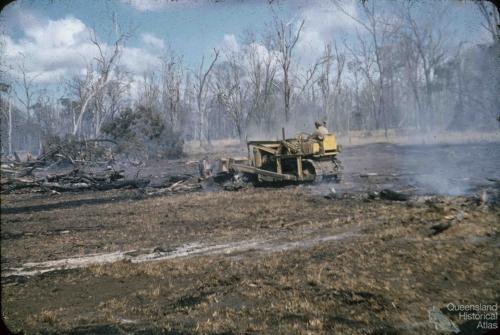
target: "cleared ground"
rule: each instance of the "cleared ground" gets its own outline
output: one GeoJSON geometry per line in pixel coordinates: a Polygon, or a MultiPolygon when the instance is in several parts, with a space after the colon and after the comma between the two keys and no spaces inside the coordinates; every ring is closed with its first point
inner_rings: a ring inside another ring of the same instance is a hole
{"type": "MultiPolygon", "coordinates": [[[[231,193],[212,187],[197,192],[150,197],[136,190],[129,190],[52,195],[31,193],[2,195],[2,318],[12,330],[55,333],[89,333],[254,334],[269,333],[292,334],[421,334],[435,331],[427,312],[434,306],[450,317],[465,334],[481,334],[476,321],[465,321],[445,309],[447,304],[491,304],[500,302],[499,237],[500,209],[492,202],[498,191],[489,179],[499,179],[500,153],[498,142],[471,145],[403,146],[376,144],[348,148],[342,155],[346,177],[342,184],[321,184],[272,188],[250,188],[231,193]],[[385,188],[403,191],[411,196],[409,201],[399,202],[370,197],[370,193],[385,188]],[[328,199],[332,187],[337,195],[328,199]]],[[[188,158],[176,161],[152,162],[140,170],[141,176],[153,176],[158,183],[170,174],[194,173],[196,168],[188,158]]]]}

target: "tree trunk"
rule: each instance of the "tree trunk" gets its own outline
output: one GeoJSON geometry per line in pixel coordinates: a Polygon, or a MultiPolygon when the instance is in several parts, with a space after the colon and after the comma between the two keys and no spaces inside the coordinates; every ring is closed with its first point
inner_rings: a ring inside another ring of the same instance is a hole
{"type": "Polygon", "coordinates": [[[87,106],[90,101],[90,100],[93,95],[94,94],[90,94],[85,100],[83,105],[82,106],[80,113],[76,121],[76,123],[74,123],[73,135],[77,135],[78,132],[81,126],[82,120],[83,120],[83,116],[86,110],[87,106]]]}
{"type": "MultiPolygon", "coordinates": [[[[382,119],[383,124],[384,128],[384,135],[387,140],[388,137],[388,128],[386,111],[385,107],[384,90],[384,84],[383,80],[384,79],[380,79],[379,83],[380,87],[379,106],[379,115],[382,119]]],[[[382,78],[382,73],[380,74],[381,78],[382,78]]]]}
{"type": "Polygon", "coordinates": [[[238,136],[241,144],[242,142],[243,144],[243,135],[242,128],[239,122],[238,121],[236,125],[238,136]]]}
{"type": "Polygon", "coordinates": [[[10,156],[12,153],[12,112],[11,99],[9,95],[8,102],[8,150],[10,156]]]}
{"type": "Polygon", "coordinates": [[[347,133],[349,144],[351,144],[351,137],[350,126],[352,110],[352,94],[350,94],[350,105],[347,111],[347,133]]]}
{"type": "Polygon", "coordinates": [[[288,81],[288,74],[286,71],[284,74],[284,100],[285,108],[284,113],[285,111],[285,122],[287,123],[289,120],[290,99],[290,87],[288,81]]]}
{"type": "Polygon", "coordinates": [[[420,119],[421,107],[420,96],[419,96],[417,84],[412,80],[410,80],[410,82],[416,105],[415,107],[416,107],[414,114],[414,119],[415,125],[417,130],[420,130],[420,119]]]}
{"type": "Polygon", "coordinates": [[[429,130],[431,122],[432,106],[432,100],[431,98],[432,92],[430,84],[430,70],[426,68],[427,69],[424,69],[425,80],[426,92],[426,111],[425,120],[426,130],[429,130]]]}

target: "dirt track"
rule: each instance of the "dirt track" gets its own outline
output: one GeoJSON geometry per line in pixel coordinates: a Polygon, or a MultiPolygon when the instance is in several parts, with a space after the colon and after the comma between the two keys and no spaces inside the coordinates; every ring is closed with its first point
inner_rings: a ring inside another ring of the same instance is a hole
{"type": "MultiPolygon", "coordinates": [[[[346,178],[343,184],[290,186],[283,188],[252,188],[236,192],[210,191],[149,197],[135,190],[78,193],[48,196],[44,194],[2,194],[2,312],[9,327],[16,330],[87,333],[153,332],[164,331],[174,334],[239,333],[273,333],[408,334],[432,333],[434,327],[428,320],[427,310],[433,306],[444,309],[447,303],[491,304],[499,301],[500,273],[498,269],[500,209],[476,197],[485,188],[493,197],[495,190],[486,178],[499,179],[500,152],[498,143],[470,145],[410,147],[376,144],[350,148],[342,154],[346,178]],[[379,191],[384,188],[399,190],[412,195],[409,201],[397,202],[368,198],[368,192],[379,191]],[[332,186],[337,190],[337,199],[325,199],[332,186]]],[[[169,174],[195,173],[196,166],[188,164],[189,157],[184,160],[154,163],[141,169],[141,176],[154,176],[158,183],[169,174]]],[[[479,334],[473,322],[462,321],[447,312],[464,333],[479,334]]]]}

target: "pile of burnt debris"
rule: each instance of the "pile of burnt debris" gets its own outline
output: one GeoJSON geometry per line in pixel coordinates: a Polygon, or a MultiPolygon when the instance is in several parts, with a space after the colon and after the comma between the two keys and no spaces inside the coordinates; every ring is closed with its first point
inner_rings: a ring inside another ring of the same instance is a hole
{"type": "Polygon", "coordinates": [[[10,159],[6,157],[2,159],[1,170],[1,193],[8,193],[23,189],[33,191],[33,190],[62,192],[69,191],[76,191],[89,189],[98,190],[104,190],[129,186],[138,187],[145,185],[146,181],[142,180],[124,180],[123,171],[116,171],[110,165],[103,171],[96,173],[84,170],[87,162],[81,161],[76,162],[73,158],[61,151],[56,150],[52,150],[35,158],[28,155],[26,160],[22,161],[16,154],[14,159],[10,159]],[[50,173],[50,171],[59,170],[61,169],[66,171],[62,173],[50,173]],[[68,166],[71,170],[68,172],[68,166]]]}
{"type": "Polygon", "coordinates": [[[111,154],[103,159],[103,155],[94,158],[75,155],[67,152],[63,146],[56,146],[35,158],[29,152],[23,160],[15,153],[9,156],[2,156],[1,165],[1,194],[16,192],[48,192],[55,194],[62,192],[95,191],[102,191],[114,189],[129,188],[137,189],[145,195],[157,195],[166,193],[187,192],[201,188],[198,178],[188,174],[176,176],[169,176],[159,184],[150,183],[150,178],[139,178],[138,173],[134,176],[127,176],[125,170],[117,168],[118,165],[111,154]]]}
{"type": "Polygon", "coordinates": [[[2,193],[9,193],[16,190],[25,189],[60,192],[88,190],[105,190],[128,187],[139,188],[144,187],[150,182],[146,179],[140,179],[126,180],[123,175],[123,171],[119,171],[111,170],[98,173],[86,172],[79,169],[74,169],[68,173],[56,174],[49,174],[44,177],[36,177],[32,174],[19,177],[14,174],[4,175],[5,170],[2,169],[1,187],[2,193]]]}
{"type": "Polygon", "coordinates": [[[169,193],[184,192],[194,191],[202,187],[196,178],[191,177],[187,175],[180,176],[172,176],[168,178],[160,185],[150,185],[150,178],[125,178],[124,170],[115,170],[110,165],[107,169],[97,172],[85,171],[85,169],[75,168],[68,172],[53,174],[35,175],[34,173],[26,174],[24,169],[17,170],[10,165],[6,168],[6,164],[2,164],[1,189],[1,194],[10,193],[15,191],[44,192],[58,193],[63,192],[92,191],[104,191],[114,189],[128,188],[137,189],[146,195],[157,195],[169,193]]]}

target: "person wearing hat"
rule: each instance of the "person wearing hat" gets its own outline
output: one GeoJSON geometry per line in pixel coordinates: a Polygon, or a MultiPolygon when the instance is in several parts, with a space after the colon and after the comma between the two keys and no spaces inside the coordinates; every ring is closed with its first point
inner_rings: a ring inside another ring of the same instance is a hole
{"type": "Polygon", "coordinates": [[[325,135],[329,133],[329,132],[325,125],[323,124],[318,121],[314,122],[316,130],[312,133],[310,138],[317,140],[323,140],[324,136],[325,135]]]}

